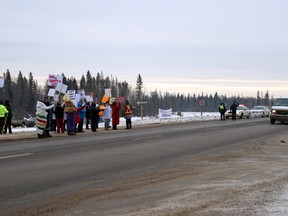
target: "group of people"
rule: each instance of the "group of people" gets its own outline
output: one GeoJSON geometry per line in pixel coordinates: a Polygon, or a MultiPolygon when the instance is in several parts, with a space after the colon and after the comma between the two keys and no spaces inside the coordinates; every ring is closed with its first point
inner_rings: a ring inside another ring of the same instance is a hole
{"type": "Polygon", "coordinates": [[[7,134],[8,131],[10,135],[11,133],[12,135],[12,110],[11,105],[9,100],[6,100],[5,103],[1,100],[0,101],[0,134],[7,134]]]}
{"type": "MultiPolygon", "coordinates": [[[[120,122],[120,111],[122,107],[120,103],[114,101],[111,106],[108,101],[104,104],[104,108],[100,108],[95,102],[85,104],[84,102],[78,102],[77,107],[74,104],[70,99],[66,99],[63,103],[57,102],[55,105],[50,103],[49,98],[45,97],[43,102],[41,101],[37,101],[36,110],[36,129],[38,136],[38,138],[51,137],[49,132],[51,123],[50,124],[51,115],[54,114],[56,121],[56,129],[57,133],[63,133],[66,129],[68,135],[76,135],[76,133],[83,133],[84,121],[86,117],[86,129],[89,129],[89,124],[92,132],[97,132],[98,126],[100,119],[101,115],[104,122],[105,131],[110,128],[111,118],[112,120],[112,130],[117,130],[117,126],[120,122]],[[64,121],[64,114],[66,119],[64,121]]],[[[123,107],[124,112],[123,115],[126,120],[126,129],[132,129],[132,124],[131,120],[133,116],[133,107],[127,99],[123,107]]]]}
{"type": "MultiPolygon", "coordinates": [[[[236,116],[237,108],[239,105],[239,103],[235,101],[234,100],[231,106],[230,105],[230,110],[232,114],[232,120],[236,120],[236,116]]],[[[225,114],[227,110],[227,109],[224,103],[222,101],[219,106],[219,111],[221,119],[221,121],[226,119],[225,114]]]]}

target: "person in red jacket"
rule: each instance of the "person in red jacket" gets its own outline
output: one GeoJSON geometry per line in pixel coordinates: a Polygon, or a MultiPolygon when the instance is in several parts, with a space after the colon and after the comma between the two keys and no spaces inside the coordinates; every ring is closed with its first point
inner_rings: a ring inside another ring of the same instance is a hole
{"type": "Polygon", "coordinates": [[[113,130],[117,130],[117,125],[119,124],[120,120],[120,111],[121,107],[120,103],[113,102],[111,107],[112,109],[112,128],[113,130]]]}

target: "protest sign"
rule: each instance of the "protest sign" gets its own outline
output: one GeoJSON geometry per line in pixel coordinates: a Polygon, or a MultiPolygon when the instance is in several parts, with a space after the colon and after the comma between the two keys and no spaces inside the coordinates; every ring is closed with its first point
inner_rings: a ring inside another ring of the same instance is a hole
{"type": "Polygon", "coordinates": [[[86,96],[86,101],[88,102],[92,102],[93,100],[93,98],[89,95],[90,96],[86,96]]]}
{"type": "Polygon", "coordinates": [[[115,101],[119,103],[125,104],[124,103],[124,97],[117,97],[115,101]]]}
{"type": "Polygon", "coordinates": [[[109,104],[112,104],[115,100],[116,102],[116,98],[115,97],[111,97],[109,100],[109,104]]]}
{"type": "Polygon", "coordinates": [[[57,82],[57,85],[55,89],[59,92],[63,93],[64,95],[66,93],[68,86],[59,82],[58,84],[57,82]]]}
{"type": "Polygon", "coordinates": [[[111,89],[110,88],[106,88],[105,91],[105,95],[109,97],[113,96],[111,94],[111,89]]]}
{"type": "Polygon", "coordinates": [[[86,95],[85,94],[85,90],[83,89],[79,89],[81,90],[77,90],[77,94],[79,94],[80,99],[85,99],[86,95]]]}
{"type": "Polygon", "coordinates": [[[55,91],[55,89],[50,88],[48,94],[49,97],[54,97],[55,91]]]}
{"type": "Polygon", "coordinates": [[[57,83],[62,83],[63,79],[63,76],[58,75],[54,75],[50,74],[48,76],[48,86],[56,87],[57,85],[57,83]]]}
{"type": "Polygon", "coordinates": [[[105,94],[102,98],[102,103],[106,103],[109,99],[110,98],[106,95],[105,94]]]}
{"type": "Polygon", "coordinates": [[[67,98],[71,99],[75,99],[76,93],[76,91],[74,90],[68,90],[67,93],[67,98]]]}

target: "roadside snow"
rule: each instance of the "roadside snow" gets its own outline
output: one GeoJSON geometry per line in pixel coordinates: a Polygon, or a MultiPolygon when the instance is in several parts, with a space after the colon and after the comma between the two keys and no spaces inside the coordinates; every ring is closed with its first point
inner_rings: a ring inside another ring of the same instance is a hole
{"type": "MultiPolygon", "coordinates": [[[[161,119],[154,117],[143,117],[143,119],[140,117],[133,117],[132,120],[132,125],[151,124],[158,124],[171,122],[175,122],[196,121],[200,121],[215,120],[219,120],[220,116],[221,115],[217,112],[203,112],[201,116],[201,112],[184,112],[183,111],[182,116],[176,115],[172,115],[172,118],[162,119],[161,119]]],[[[36,131],[37,130],[33,127],[27,128],[16,127],[18,128],[13,128],[13,133],[22,132],[36,131]]],[[[126,124],[126,120],[122,117],[121,116],[119,126],[125,126],[126,124]]],[[[104,127],[104,123],[103,122],[98,124],[100,128],[104,127]]]]}

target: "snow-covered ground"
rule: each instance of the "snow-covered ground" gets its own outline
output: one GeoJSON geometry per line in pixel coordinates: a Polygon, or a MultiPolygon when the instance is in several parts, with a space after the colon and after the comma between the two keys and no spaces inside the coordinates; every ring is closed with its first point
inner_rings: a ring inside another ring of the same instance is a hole
{"type": "MultiPolygon", "coordinates": [[[[181,116],[175,114],[170,118],[165,119],[161,119],[154,117],[143,117],[143,119],[140,117],[133,117],[132,120],[132,125],[151,124],[155,123],[155,124],[159,123],[159,124],[163,123],[176,122],[193,121],[197,121],[218,120],[220,119],[220,114],[217,112],[203,112],[201,116],[201,112],[183,112],[181,116]]],[[[20,132],[31,131],[35,131],[36,129],[32,127],[30,128],[25,128],[17,127],[19,128],[14,128],[12,129],[14,133],[20,132]]],[[[118,126],[124,126],[126,125],[126,121],[122,116],[120,119],[120,125],[118,126]]],[[[100,129],[101,128],[105,127],[103,122],[99,124],[100,129]]]]}

